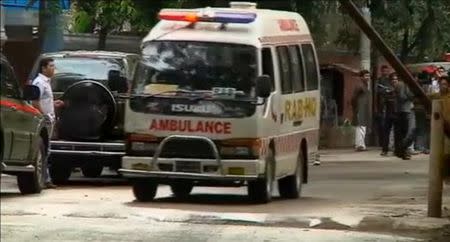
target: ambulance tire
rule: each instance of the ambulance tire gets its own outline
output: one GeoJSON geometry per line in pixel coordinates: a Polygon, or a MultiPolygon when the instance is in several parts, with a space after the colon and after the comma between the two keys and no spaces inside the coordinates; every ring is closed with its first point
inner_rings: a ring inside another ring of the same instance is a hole
{"type": "Polygon", "coordinates": [[[193,184],[191,183],[185,182],[181,182],[179,183],[175,183],[170,185],[171,190],[175,198],[180,199],[184,199],[188,198],[190,194],[193,189],[193,184]]]}
{"type": "Polygon", "coordinates": [[[300,197],[301,195],[303,179],[303,168],[305,160],[305,158],[302,150],[300,150],[297,160],[297,162],[295,174],[286,177],[279,180],[278,183],[278,187],[281,198],[295,199],[300,197]]]}
{"type": "Polygon", "coordinates": [[[270,202],[272,199],[273,185],[275,174],[275,161],[273,151],[270,149],[266,157],[266,166],[265,171],[264,178],[260,178],[255,181],[249,181],[248,186],[248,196],[253,202],[261,204],[270,202]]]}
{"type": "Polygon", "coordinates": [[[139,179],[132,181],[132,187],[133,193],[138,202],[148,202],[153,200],[156,195],[157,191],[158,185],[157,183],[151,180],[147,179],[139,179]]]}

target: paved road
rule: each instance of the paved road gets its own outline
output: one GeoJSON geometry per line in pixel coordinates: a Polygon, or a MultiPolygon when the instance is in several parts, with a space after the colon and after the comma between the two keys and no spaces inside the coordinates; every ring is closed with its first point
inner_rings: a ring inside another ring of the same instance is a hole
{"type": "MultiPolygon", "coordinates": [[[[378,216],[386,219],[408,217],[425,217],[425,206],[427,186],[427,163],[424,157],[416,157],[411,161],[374,158],[372,162],[350,161],[322,162],[321,166],[310,166],[311,179],[309,185],[305,186],[303,198],[295,200],[283,200],[276,198],[274,202],[264,205],[253,205],[248,202],[245,188],[195,188],[191,197],[184,201],[178,201],[171,197],[170,188],[161,185],[155,202],[149,203],[136,202],[126,181],[113,176],[107,176],[100,179],[87,180],[76,174],[74,179],[67,185],[54,190],[46,190],[41,195],[23,196],[19,195],[14,178],[2,176],[1,199],[1,222],[2,241],[50,241],[69,240],[136,241],[151,237],[153,241],[229,241],[236,237],[250,241],[300,241],[296,238],[304,238],[304,241],[396,241],[393,236],[376,234],[363,234],[345,231],[352,227],[358,230],[380,233],[393,233],[419,237],[421,232],[414,234],[397,231],[386,225],[390,221],[369,220],[370,216],[378,216]],[[242,226],[241,224],[263,225],[266,227],[252,226],[242,226]]],[[[450,205],[450,201],[447,197],[443,204],[450,205]]],[[[397,241],[409,241],[406,237],[397,241]]]]}
{"type": "Polygon", "coordinates": [[[343,241],[348,242],[374,241],[393,242],[411,242],[416,240],[412,238],[355,232],[290,228],[232,225],[212,225],[181,223],[142,221],[111,220],[106,223],[100,219],[95,220],[58,218],[52,220],[54,226],[48,227],[48,219],[38,217],[33,219],[33,223],[25,217],[21,219],[2,221],[1,241],[110,241],[141,241],[164,242],[180,242],[184,241],[203,242],[254,241],[313,242],[317,241],[328,242],[343,241]]]}

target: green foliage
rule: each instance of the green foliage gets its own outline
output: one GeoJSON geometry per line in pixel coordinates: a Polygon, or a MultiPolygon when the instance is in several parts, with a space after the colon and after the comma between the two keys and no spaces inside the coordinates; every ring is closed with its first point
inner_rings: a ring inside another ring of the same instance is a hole
{"type": "MultiPolygon", "coordinates": [[[[372,14],[372,24],[388,44],[392,48],[404,59],[410,56],[417,56],[419,60],[428,57],[435,58],[450,48],[450,0],[352,0],[360,7],[365,6],[370,3],[369,7],[372,14]]],[[[82,32],[89,28],[89,21],[94,23],[109,31],[120,25],[125,21],[130,21],[133,31],[146,33],[158,22],[157,15],[161,8],[193,8],[209,6],[227,6],[229,1],[215,0],[102,0],[96,1],[78,0],[76,4],[79,10],[85,13],[78,14],[79,18],[77,29],[82,32]]],[[[338,0],[291,0],[267,1],[257,0],[259,8],[266,8],[299,12],[308,23],[317,46],[330,49],[337,48],[342,48],[352,51],[358,51],[360,42],[360,30],[350,17],[342,10],[338,0]]]]}
{"type": "Polygon", "coordinates": [[[92,32],[93,28],[94,18],[91,14],[90,16],[86,11],[78,11],[74,13],[73,18],[73,24],[72,31],[78,33],[87,33],[92,32]]]}
{"type": "Polygon", "coordinates": [[[104,30],[109,31],[119,26],[123,25],[125,21],[130,20],[134,18],[136,14],[136,10],[132,1],[130,0],[101,0],[95,2],[96,15],[95,20],[96,24],[100,26],[100,28],[104,30]]]}
{"type": "Polygon", "coordinates": [[[114,29],[120,28],[126,21],[132,21],[137,16],[137,12],[133,0],[101,0],[93,1],[79,0],[74,3],[75,13],[74,15],[76,24],[82,26],[78,26],[74,29],[84,29],[88,28],[93,24],[97,25],[102,31],[109,32],[114,29]]]}

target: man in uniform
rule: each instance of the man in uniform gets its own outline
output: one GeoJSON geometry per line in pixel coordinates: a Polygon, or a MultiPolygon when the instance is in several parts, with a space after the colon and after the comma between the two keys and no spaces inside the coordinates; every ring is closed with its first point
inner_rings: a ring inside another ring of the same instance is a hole
{"type": "MultiPolygon", "coordinates": [[[[53,58],[44,58],[40,60],[39,67],[39,73],[31,83],[36,86],[40,89],[40,96],[39,100],[33,102],[33,106],[39,110],[44,116],[45,122],[50,138],[52,137],[53,129],[54,124],[56,119],[55,112],[55,108],[59,108],[63,106],[64,102],[60,100],[54,101],[52,88],[51,85],[51,78],[53,77],[55,70],[55,66],[53,58]]],[[[48,149],[47,156],[44,160],[43,165],[43,171],[45,182],[45,188],[53,188],[57,187],[52,183],[49,173],[48,166],[48,161],[49,151],[48,149]]]]}

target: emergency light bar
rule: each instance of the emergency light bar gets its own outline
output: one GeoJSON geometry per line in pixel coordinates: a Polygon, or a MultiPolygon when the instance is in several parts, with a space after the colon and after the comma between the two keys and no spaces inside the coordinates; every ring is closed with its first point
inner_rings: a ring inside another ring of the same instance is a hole
{"type": "Polygon", "coordinates": [[[190,11],[183,10],[179,11],[173,10],[164,10],[160,11],[159,16],[160,20],[179,21],[185,21],[194,23],[197,22],[205,22],[228,23],[239,23],[243,24],[252,23],[256,18],[256,13],[251,13],[239,12],[241,13],[233,12],[216,11],[207,9],[204,11],[200,11],[196,10],[190,11]]]}

